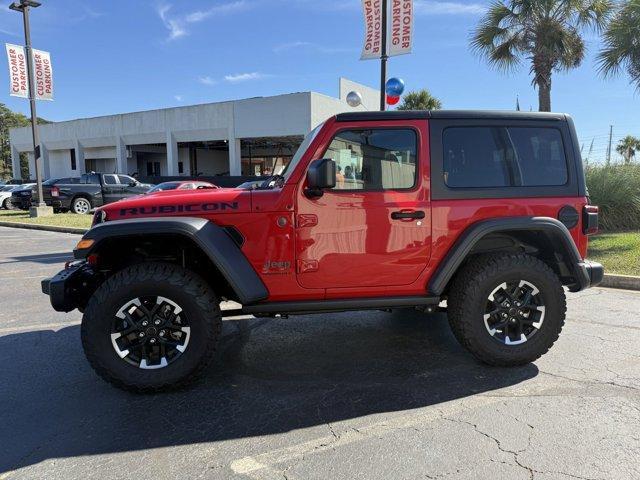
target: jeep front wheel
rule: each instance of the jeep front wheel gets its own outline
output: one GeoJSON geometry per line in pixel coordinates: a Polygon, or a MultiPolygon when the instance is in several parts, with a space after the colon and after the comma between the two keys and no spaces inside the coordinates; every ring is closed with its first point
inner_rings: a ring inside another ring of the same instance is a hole
{"type": "Polygon", "coordinates": [[[92,367],[103,378],[121,388],[141,392],[159,391],[182,386],[194,380],[202,374],[211,361],[221,329],[221,315],[217,298],[205,281],[193,272],[172,264],[154,263],[143,263],[126,268],[109,278],[92,296],[84,313],[81,329],[83,348],[92,367]]]}
{"type": "Polygon", "coordinates": [[[451,287],[448,300],[449,321],[454,335],[472,354],[485,363],[497,366],[515,366],[532,362],[548,351],[557,339],[564,323],[566,308],[565,294],[558,277],[548,265],[536,258],[525,254],[481,255],[470,261],[457,275],[451,287]]]}

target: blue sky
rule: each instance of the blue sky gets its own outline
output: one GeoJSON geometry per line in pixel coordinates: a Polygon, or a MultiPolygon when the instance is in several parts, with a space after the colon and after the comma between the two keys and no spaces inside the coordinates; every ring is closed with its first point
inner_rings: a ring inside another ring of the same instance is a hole
{"type": "MultiPolygon", "coordinates": [[[[359,0],[41,0],[44,5],[32,12],[33,47],[52,52],[56,101],[38,103],[38,114],[53,121],[165,107],[310,90],[335,96],[339,75],[376,87],[379,76],[379,62],[359,60],[363,29],[359,0]]],[[[522,109],[537,108],[537,93],[531,85],[526,63],[514,74],[504,75],[493,70],[468,50],[469,34],[489,2],[469,0],[448,1],[414,0],[416,13],[413,54],[390,59],[389,74],[403,78],[409,90],[427,87],[447,108],[514,109],[516,93],[522,109]]],[[[624,77],[603,81],[595,71],[594,56],[599,47],[598,36],[592,32],[585,34],[589,52],[581,68],[553,77],[552,110],[573,114],[586,153],[594,138],[593,158],[604,158],[609,125],[614,124],[614,141],[626,134],[640,135],[640,96],[624,77]]],[[[6,0],[0,9],[0,41],[22,44],[20,15],[5,8],[6,0]]],[[[0,74],[0,101],[17,111],[28,112],[28,102],[9,96],[5,61],[0,74]]]]}

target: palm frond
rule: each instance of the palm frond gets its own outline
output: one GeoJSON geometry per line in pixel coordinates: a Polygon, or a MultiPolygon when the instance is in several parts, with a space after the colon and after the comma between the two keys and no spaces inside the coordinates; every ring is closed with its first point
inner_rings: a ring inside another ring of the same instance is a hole
{"type": "Polygon", "coordinates": [[[599,72],[605,77],[616,75],[625,70],[629,75],[632,83],[640,90],[640,0],[629,0],[613,17],[603,34],[603,47],[597,57],[597,64],[599,72]]]}

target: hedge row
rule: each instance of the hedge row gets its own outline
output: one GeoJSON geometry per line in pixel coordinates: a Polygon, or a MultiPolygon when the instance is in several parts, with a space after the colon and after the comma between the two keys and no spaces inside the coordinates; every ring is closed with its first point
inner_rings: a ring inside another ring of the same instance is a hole
{"type": "Polygon", "coordinates": [[[585,168],[586,180],[591,203],[600,207],[600,229],[609,231],[620,230],[633,230],[640,229],[640,164],[617,164],[613,165],[590,165],[585,168]]]}

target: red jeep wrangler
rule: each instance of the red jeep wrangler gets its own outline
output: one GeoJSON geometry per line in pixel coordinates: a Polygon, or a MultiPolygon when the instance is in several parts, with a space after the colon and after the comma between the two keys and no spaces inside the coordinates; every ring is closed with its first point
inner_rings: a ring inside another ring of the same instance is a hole
{"type": "Polygon", "coordinates": [[[178,191],[169,195],[140,197],[111,204],[96,212],[93,225],[74,250],[77,261],[42,285],[56,311],[84,311],[81,330],[84,350],[91,365],[105,379],[121,387],[138,391],[154,391],[185,384],[203,372],[213,357],[223,317],[244,314],[271,316],[369,309],[417,308],[431,313],[445,303],[454,336],[481,361],[500,366],[521,365],[539,358],[553,345],[563,326],[566,308],[564,286],[574,292],[600,283],[603,267],[585,259],[589,234],[597,232],[598,208],[589,205],[578,144],[571,117],[561,114],[450,111],[368,112],[337,114],[309,133],[285,171],[252,190],[233,189],[178,191]],[[230,299],[242,305],[239,309],[221,311],[219,302],[230,299]]]}

